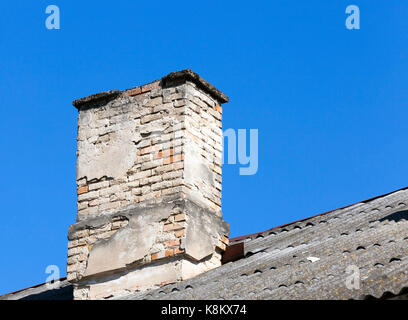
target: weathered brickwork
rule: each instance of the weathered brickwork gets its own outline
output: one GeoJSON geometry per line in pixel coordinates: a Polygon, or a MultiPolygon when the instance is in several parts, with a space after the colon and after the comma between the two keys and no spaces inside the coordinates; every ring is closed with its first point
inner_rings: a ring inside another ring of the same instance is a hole
{"type": "Polygon", "coordinates": [[[87,228],[74,233],[69,237],[67,265],[67,281],[77,281],[82,277],[86,267],[86,263],[89,256],[89,252],[94,244],[99,240],[104,240],[108,239],[119,229],[127,225],[128,224],[128,220],[121,217],[116,217],[111,220],[113,221],[96,228],[87,228]]]}
{"type": "Polygon", "coordinates": [[[99,101],[87,105],[87,109],[81,111],[79,115],[78,138],[78,220],[117,210],[135,203],[150,201],[178,193],[193,191],[215,211],[220,212],[221,204],[222,125],[220,108],[218,102],[204,94],[194,83],[189,82],[175,87],[161,89],[160,80],[148,85],[125,91],[117,98],[105,104],[99,101]],[[213,179],[193,179],[194,171],[183,177],[185,161],[190,159],[202,162],[213,175],[213,179]],[[99,168],[100,159],[109,156],[113,160],[110,165],[113,169],[99,168]]]}
{"type": "Polygon", "coordinates": [[[78,206],[77,223],[70,227],[68,249],[67,277],[74,285],[75,299],[99,299],[122,294],[130,291],[143,290],[195,276],[221,264],[221,254],[225,249],[228,242],[228,225],[222,220],[221,205],[222,123],[222,109],[220,104],[228,101],[227,97],[192,71],[187,70],[171,74],[149,84],[123,91],[109,91],[73,101],[79,112],[78,123],[77,182],[78,206]]]}
{"type": "MultiPolygon", "coordinates": [[[[140,222],[140,228],[134,228],[134,235],[125,231],[130,227],[128,223],[138,215],[142,215],[152,209],[146,207],[145,212],[139,212],[135,213],[131,210],[121,212],[118,216],[113,215],[106,220],[91,222],[69,233],[69,240],[67,275],[68,280],[78,284],[80,297],[97,298],[96,296],[90,294],[91,286],[86,283],[87,279],[91,281],[97,277],[104,278],[109,271],[119,269],[131,262],[132,268],[137,268],[141,266],[162,262],[171,258],[178,259],[176,277],[146,286],[137,282],[130,288],[135,291],[182,280],[217,266],[221,264],[221,254],[228,244],[227,231],[220,226],[220,230],[214,229],[214,233],[210,235],[213,239],[208,241],[211,246],[207,251],[200,248],[199,241],[206,241],[207,234],[203,236],[189,226],[197,223],[198,217],[182,203],[166,204],[162,209],[163,214],[157,228],[149,229],[149,234],[152,238],[148,246],[136,256],[131,257],[132,247],[129,251],[127,242],[122,247],[117,245],[112,237],[120,230],[126,233],[126,241],[136,244],[144,239],[145,235],[140,236],[140,230],[149,225],[149,221],[144,220],[140,222]],[[111,243],[109,250],[102,252],[103,260],[98,259],[98,252],[92,257],[93,246],[100,242],[111,243]],[[128,256],[129,260],[119,262],[115,260],[116,253],[108,252],[112,249],[118,249],[123,254],[128,256]],[[187,260],[191,265],[182,264],[187,260]],[[189,245],[187,241],[193,242],[193,246],[189,245]],[[191,241],[191,237],[197,237],[191,241]]],[[[110,296],[111,291],[98,293],[98,298],[105,298],[110,296]]],[[[210,227],[218,224],[219,220],[206,224],[210,227]]],[[[167,267],[162,271],[166,272],[167,267]]],[[[126,290],[131,290],[127,286],[126,290]]]]}
{"type": "Polygon", "coordinates": [[[119,297],[124,296],[130,293],[147,289],[154,289],[165,285],[174,283],[188,279],[206,271],[220,266],[221,252],[217,248],[211,259],[200,264],[200,269],[191,272],[194,266],[186,260],[175,256],[166,258],[166,263],[155,263],[137,268],[126,274],[119,279],[111,279],[107,277],[100,279],[99,283],[90,285],[78,283],[73,293],[75,300],[84,300],[105,299],[113,297],[119,297]],[[148,282],[154,276],[154,285],[148,282]],[[126,286],[123,286],[122,282],[126,282],[126,286]]]}

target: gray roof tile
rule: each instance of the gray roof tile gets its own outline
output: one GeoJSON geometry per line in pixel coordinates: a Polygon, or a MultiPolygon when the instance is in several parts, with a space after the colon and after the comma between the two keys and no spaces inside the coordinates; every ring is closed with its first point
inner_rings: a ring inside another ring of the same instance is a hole
{"type": "Polygon", "coordinates": [[[389,292],[396,295],[408,286],[408,190],[404,189],[363,202],[250,236],[246,239],[240,239],[234,242],[244,242],[244,252],[246,257],[234,262],[230,262],[194,278],[153,290],[129,295],[121,299],[300,299],[360,299],[370,297],[378,298],[389,292]],[[360,271],[360,290],[346,288],[347,266],[356,265],[360,271]]]}

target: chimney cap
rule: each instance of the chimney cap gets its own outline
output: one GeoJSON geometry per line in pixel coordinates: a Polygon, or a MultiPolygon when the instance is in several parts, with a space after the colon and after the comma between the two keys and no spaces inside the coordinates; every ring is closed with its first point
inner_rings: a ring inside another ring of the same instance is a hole
{"type": "MultiPolygon", "coordinates": [[[[223,93],[201,77],[196,73],[190,69],[184,69],[184,70],[173,72],[161,78],[160,82],[162,86],[167,86],[170,82],[181,81],[190,81],[192,82],[218,100],[221,104],[224,103],[229,102],[229,98],[223,93]]],[[[105,99],[113,99],[119,95],[124,91],[116,90],[110,90],[104,92],[93,94],[89,96],[82,98],[74,100],[72,104],[79,110],[81,106],[85,105],[92,102],[105,99]]]]}
{"type": "Polygon", "coordinates": [[[225,103],[229,102],[229,98],[223,93],[208,82],[199,75],[190,69],[186,69],[184,70],[171,73],[161,79],[164,86],[167,82],[174,81],[178,81],[187,80],[191,81],[209,93],[221,103],[225,103]]]}

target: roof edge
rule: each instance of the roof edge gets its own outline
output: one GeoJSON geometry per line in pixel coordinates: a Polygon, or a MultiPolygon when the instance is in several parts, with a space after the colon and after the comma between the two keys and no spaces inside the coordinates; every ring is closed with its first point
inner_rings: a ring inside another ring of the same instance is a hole
{"type": "Polygon", "coordinates": [[[385,197],[394,193],[408,189],[408,186],[387,193],[372,197],[371,198],[354,203],[338,208],[334,209],[318,214],[308,217],[304,218],[284,224],[276,226],[272,228],[263,231],[236,237],[230,238],[229,241],[231,245],[235,242],[243,240],[269,232],[275,229],[276,229],[288,226],[296,223],[306,221],[313,218],[331,213],[335,211],[344,209],[358,204],[367,203],[383,197],[385,197]]]}

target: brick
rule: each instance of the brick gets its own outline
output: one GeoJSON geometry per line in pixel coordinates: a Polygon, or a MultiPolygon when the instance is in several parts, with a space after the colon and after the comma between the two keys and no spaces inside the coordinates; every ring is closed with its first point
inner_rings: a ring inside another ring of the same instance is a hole
{"type": "Polygon", "coordinates": [[[88,207],[93,207],[98,205],[99,204],[99,200],[98,199],[94,199],[94,200],[89,201],[88,205],[90,206],[88,207]]]}
{"type": "Polygon", "coordinates": [[[80,210],[78,210],[78,217],[80,220],[89,215],[93,215],[98,213],[98,207],[88,207],[88,208],[80,210]]]}
{"type": "Polygon", "coordinates": [[[172,187],[172,182],[170,181],[164,181],[156,183],[151,186],[151,190],[154,191],[162,189],[166,189],[167,188],[172,187]]]}
{"type": "Polygon", "coordinates": [[[169,249],[165,251],[165,257],[169,257],[174,255],[174,250],[173,249],[169,249]]]}
{"type": "Polygon", "coordinates": [[[88,202],[86,201],[82,201],[84,202],[79,202],[77,206],[78,211],[81,210],[88,208],[88,202]]]}
{"type": "Polygon", "coordinates": [[[163,231],[165,232],[169,231],[173,231],[181,229],[183,229],[183,226],[182,226],[178,224],[168,224],[163,226],[163,231]]]}
{"type": "Polygon", "coordinates": [[[87,184],[87,180],[86,178],[82,178],[82,179],[77,180],[77,185],[78,187],[82,187],[86,185],[87,184]]]}
{"type": "MultiPolygon", "coordinates": [[[[149,184],[152,184],[162,181],[163,177],[160,175],[156,175],[154,176],[153,176],[149,178],[148,179],[149,184]]],[[[153,191],[153,188],[152,189],[153,191]]]]}
{"type": "Polygon", "coordinates": [[[69,240],[73,240],[89,236],[89,230],[87,229],[83,229],[85,230],[79,230],[75,232],[75,233],[71,235],[71,239],[69,240]]]}
{"type": "Polygon", "coordinates": [[[99,208],[100,211],[105,210],[109,210],[118,208],[120,206],[120,202],[116,201],[118,202],[111,202],[103,204],[100,205],[99,208]]]}
{"type": "Polygon", "coordinates": [[[67,273],[76,271],[77,269],[78,271],[78,264],[76,263],[68,265],[67,266],[67,273]]]}
{"type": "Polygon", "coordinates": [[[99,191],[92,191],[90,192],[83,193],[79,195],[78,196],[78,201],[87,201],[95,199],[99,197],[99,191]]]}
{"type": "Polygon", "coordinates": [[[77,194],[80,195],[88,192],[89,190],[88,186],[87,185],[82,187],[81,187],[77,189],[77,194]]]}
{"type": "Polygon", "coordinates": [[[158,166],[159,165],[161,165],[157,162],[159,161],[148,161],[150,162],[146,162],[142,164],[141,169],[141,170],[145,171],[143,170],[149,170],[154,168],[158,166]]]}
{"type": "Polygon", "coordinates": [[[141,155],[143,155],[150,154],[152,151],[152,147],[150,146],[146,147],[145,147],[141,149],[141,155]]]}
{"type": "Polygon", "coordinates": [[[215,166],[214,164],[213,169],[217,174],[221,175],[222,174],[222,170],[220,166],[216,165],[215,166]]]}
{"type": "MultiPolygon", "coordinates": [[[[170,103],[163,103],[165,104],[161,104],[154,107],[153,112],[155,113],[166,110],[170,110],[172,106],[172,104],[170,103]]],[[[164,102],[166,102],[165,100],[164,102]]]]}
{"type": "Polygon", "coordinates": [[[182,177],[183,175],[183,171],[181,170],[176,170],[178,171],[173,171],[167,172],[163,174],[163,180],[169,180],[182,177]]]}
{"type": "Polygon", "coordinates": [[[77,261],[78,263],[78,259],[79,255],[73,255],[75,256],[71,256],[67,258],[67,265],[71,265],[76,263],[77,261]]]}
{"type": "Polygon", "coordinates": [[[88,254],[84,253],[81,254],[76,257],[78,257],[78,261],[81,262],[86,261],[88,257],[88,254]]]}
{"type": "Polygon", "coordinates": [[[159,113],[155,113],[157,114],[148,114],[142,117],[141,120],[141,124],[145,124],[159,119],[162,119],[163,116],[159,113]]]}
{"type": "Polygon", "coordinates": [[[105,188],[109,187],[109,181],[104,181],[102,182],[89,184],[89,191],[96,190],[103,188],[105,188]]]}
{"type": "Polygon", "coordinates": [[[101,197],[105,196],[109,196],[116,193],[120,192],[120,185],[112,185],[114,186],[97,191],[93,191],[95,192],[99,192],[99,194],[101,197]]]}
{"type": "Polygon", "coordinates": [[[174,233],[177,238],[180,238],[185,236],[185,229],[181,229],[181,230],[174,231],[176,232],[174,233]]]}
{"type": "Polygon", "coordinates": [[[164,159],[163,162],[164,165],[169,164],[176,162],[182,161],[184,160],[184,156],[183,154],[179,154],[177,155],[171,156],[167,158],[164,159]]]}
{"type": "Polygon", "coordinates": [[[217,104],[215,107],[215,110],[221,114],[222,114],[222,107],[221,106],[217,104]]]}
{"type": "Polygon", "coordinates": [[[177,240],[169,240],[164,242],[165,246],[169,247],[178,246],[180,243],[180,239],[175,239],[177,240]]]}
{"type": "Polygon", "coordinates": [[[176,163],[173,165],[173,169],[175,170],[179,170],[184,168],[184,163],[182,162],[178,162],[180,163],[176,163]]]}
{"type": "Polygon", "coordinates": [[[186,217],[187,216],[183,213],[179,214],[178,213],[175,217],[175,220],[176,222],[185,221],[186,217]]]}
{"type": "Polygon", "coordinates": [[[174,152],[174,149],[168,149],[166,150],[160,151],[155,154],[154,155],[154,159],[160,159],[158,158],[173,156],[174,152]]]}
{"type": "Polygon", "coordinates": [[[185,106],[187,104],[187,100],[185,99],[181,99],[174,101],[174,107],[177,108],[185,106]]]}
{"type": "Polygon", "coordinates": [[[144,93],[145,93],[157,88],[160,88],[159,82],[152,82],[154,83],[147,84],[142,86],[141,88],[141,92],[144,93]]]}
{"type": "Polygon", "coordinates": [[[78,277],[76,272],[68,272],[67,275],[67,281],[73,281],[77,279],[77,277],[78,277]]]}
{"type": "Polygon", "coordinates": [[[157,260],[165,257],[165,252],[163,251],[159,251],[161,252],[153,253],[151,256],[151,260],[154,261],[152,260],[157,260]]]}
{"type": "Polygon", "coordinates": [[[161,190],[162,195],[171,195],[179,193],[181,191],[181,187],[174,187],[170,188],[161,190]]]}
{"type": "Polygon", "coordinates": [[[141,87],[137,87],[133,89],[131,89],[131,90],[127,92],[129,96],[133,96],[138,95],[142,93],[142,91],[141,87]]]}
{"type": "Polygon", "coordinates": [[[174,165],[168,164],[166,165],[159,166],[153,169],[153,173],[155,174],[159,174],[160,175],[166,172],[168,172],[172,171],[174,167],[172,166],[174,165]]]}
{"type": "Polygon", "coordinates": [[[146,171],[141,171],[131,176],[129,180],[131,181],[138,180],[149,177],[152,175],[152,171],[150,170],[144,170],[146,171]]]}
{"type": "Polygon", "coordinates": [[[170,224],[172,224],[174,221],[174,216],[170,216],[164,223],[165,225],[170,224]]]}
{"type": "Polygon", "coordinates": [[[137,195],[138,196],[142,195],[142,188],[133,188],[131,192],[133,195],[137,195]]]}
{"type": "Polygon", "coordinates": [[[73,248],[77,246],[78,246],[78,240],[72,240],[74,241],[69,241],[68,244],[68,249],[73,248]]]}

